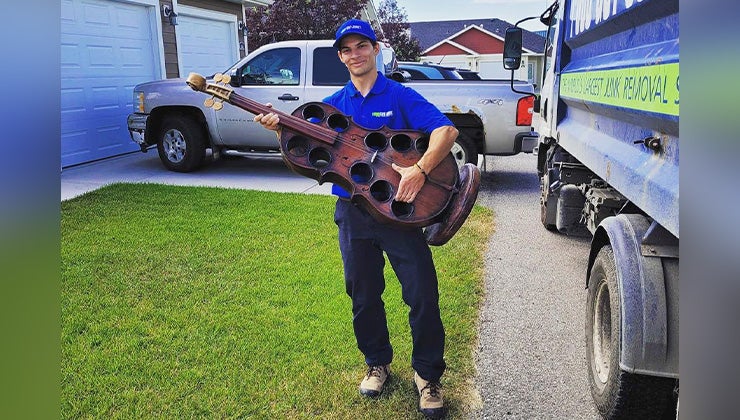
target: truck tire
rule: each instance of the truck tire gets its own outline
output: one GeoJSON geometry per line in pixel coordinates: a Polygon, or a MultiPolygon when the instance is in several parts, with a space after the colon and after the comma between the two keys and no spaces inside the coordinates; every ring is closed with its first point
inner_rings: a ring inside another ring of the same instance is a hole
{"type": "Polygon", "coordinates": [[[677,382],[670,378],[655,377],[629,373],[620,369],[621,333],[621,322],[620,301],[615,258],[611,246],[606,245],[600,250],[595,260],[589,279],[586,312],[585,332],[587,359],[587,374],[591,392],[596,408],[605,419],[656,419],[676,417],[676,397],[673,392],[677,382]]]}
{"type": "Polygon", "coordinates": [[[195,170],[203,164],[206,153],[206,144],[203,129],[193,119],[180,115],[169,115],[164,118],[160,127],[157,144],[158,153],[162,162],[167,169],[178,172],[190,172],[195,170]]]}
{"type": "Polygon", "coordinates": [[[477,166],[478,162],[478,154],[473,141],[465,133],[460,132],[451,149],[451,150],[459,169],[466,163],[471,163],[477,166]]]}

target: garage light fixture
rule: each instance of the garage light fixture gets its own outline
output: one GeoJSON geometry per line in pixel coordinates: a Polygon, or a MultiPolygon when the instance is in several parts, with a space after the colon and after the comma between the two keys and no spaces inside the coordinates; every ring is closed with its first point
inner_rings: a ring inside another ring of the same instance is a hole
{"type": "Polygon", "coordinates": [[[177,18],[178,14],[173,10],[171,6],[167,5],[163,5],[163,15],[169,19],[169,23],[174,26],[178,24],[177,22],[177,18]]]}
{"type": "Polygon", "coordinates": [[[242,32],[243,36],[247,36],[248,35],[248,31],[247,27],[245,23],[241,21],[238,22],[238,27],[242,32]]]}

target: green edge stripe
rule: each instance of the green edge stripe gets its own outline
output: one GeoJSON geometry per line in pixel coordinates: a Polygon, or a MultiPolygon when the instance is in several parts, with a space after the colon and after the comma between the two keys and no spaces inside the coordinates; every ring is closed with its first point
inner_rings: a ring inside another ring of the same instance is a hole
{"type": "Polygon", "coordinates": [[[610,70],[570,73],[562,73],[560,83],[560,97],[567,97],[614,106],[675,116],[679,116],[679,63],[624,68],[610,70]]]}

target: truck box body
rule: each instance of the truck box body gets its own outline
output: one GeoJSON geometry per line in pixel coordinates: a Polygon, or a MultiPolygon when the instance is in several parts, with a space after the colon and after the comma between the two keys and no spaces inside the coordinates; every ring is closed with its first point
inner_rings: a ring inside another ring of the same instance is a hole
{"type": "Polygon", "coordinates": [[[587,167],[678,238],[679,234],[678,199],[679,195],[679,35],[678,2],[661,0],[625,1],[577,0],[564,4],[562,24],[557,28],[556,38],[562,38],[562,45],[553,63],[561,78],[550,82],[559,83],[552,91],[559,92],[559,97],[549,98],[544,110],[551,112],[547,117],[550,135],[557,136],[560,145],[587,167]]]}
{"type": "MultiPolygon", "coordinates": [[[[679,348],[679,0],[557,0],[543,16],[543,23],[549,23],[545,75],[539,100],[539,132],[537,168],[541,183],[541,221],[546,228],[564,233],[593,235],[586,275],[585,336],[588,366],[587,376],[595,406],[604,418],[676,418],[678,403],[679,348]]],[[[507,56],[511,67],[518,63],[516,29],[506,41],[514,53],[507,56]]]]}

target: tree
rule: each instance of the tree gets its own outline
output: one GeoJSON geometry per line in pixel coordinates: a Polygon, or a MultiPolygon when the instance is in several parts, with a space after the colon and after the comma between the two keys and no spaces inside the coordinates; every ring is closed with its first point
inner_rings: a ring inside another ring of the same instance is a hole
{"type": "Polygon", "coordinates": [[[396,0],[382,0],[378,12],[378,17],[387,42],[393,47],[399,60],[404,61],[418,61],[421,54],[421,50],[418,40],[410,35],[408,20],[404,7],[399,7],[396,0]]]}
{"type": "Polygon", "coordinates": [[[366,3],[366,0],[276,0],[268,7],[254,7],[246,10],[246,22],[248,30],[247,38],[250,51],[268,43],[280,41],[302,39],[333,39],[337,28],[343,22],[349,19],[358,17],[360,12],[366,3]]]}

